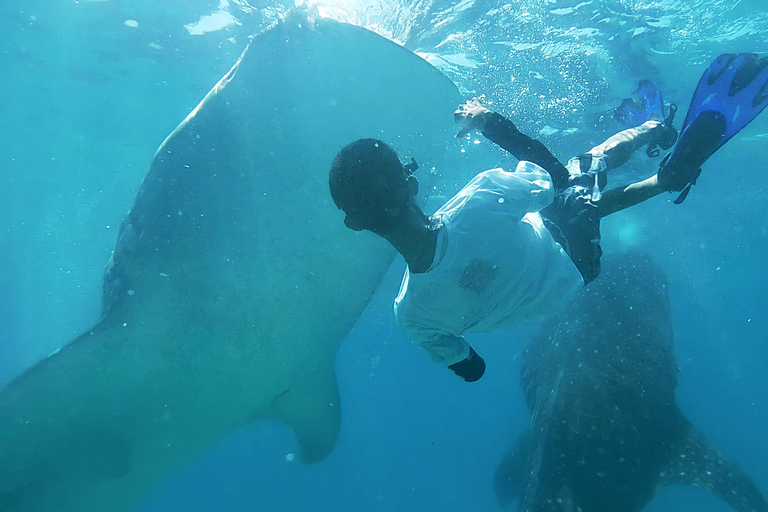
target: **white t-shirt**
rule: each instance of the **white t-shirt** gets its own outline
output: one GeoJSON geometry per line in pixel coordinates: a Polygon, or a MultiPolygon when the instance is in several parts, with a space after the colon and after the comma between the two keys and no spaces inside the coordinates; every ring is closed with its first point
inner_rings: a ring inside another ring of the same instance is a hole
{"type": "Polygon", "coordinates": [[[406,270],[394,307],[397,323],[406,330],[412,340],[424,346],[435,361],[449,365],[459,362],[469,355],[469,346],[462,336],[466,332],[487,332],[509,325],[524,318],[549,314],[568,302],[584,284],[581,274],[564,250],[556,243],[537,212],[553,202],[554,190],[549,174],[540,167],[530,162],[520,162],[514,174],[497,168],[480,173],[433,215],[443,224],[438,231],[435,259],[427,272],[414,274],[406,270]]]}

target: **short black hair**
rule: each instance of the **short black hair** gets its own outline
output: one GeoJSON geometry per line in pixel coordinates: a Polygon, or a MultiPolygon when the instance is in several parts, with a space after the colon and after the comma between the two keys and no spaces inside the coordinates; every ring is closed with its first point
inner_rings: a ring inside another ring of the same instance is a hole
{"type": "Polygon", "coordinates": [[[383,141],[368,138],[357,140],[346,146],[338,153],[332,164],[329,175],[329,185],[332,198],[337,207],[345,212],[348,217],[353,217],[367,229],[376,230],[383,227],[390,220],[387,213],[390,208],[401,205],[408,198],[401,193],[408,177],[404,167],[395,151],[383,141]]]}

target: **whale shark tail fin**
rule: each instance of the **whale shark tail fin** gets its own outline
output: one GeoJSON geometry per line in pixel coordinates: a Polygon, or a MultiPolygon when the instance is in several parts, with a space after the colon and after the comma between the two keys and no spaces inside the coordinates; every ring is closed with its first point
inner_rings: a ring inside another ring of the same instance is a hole
{"type": "Polygon", "coordinates": [[[515,499],[524,495],[526,486],[528,480],[527,475],[530,431],[526,430],[520,437],[515,448],[506,453],[496,469],[494,480],[494,488],[495,494],[499,503],[503,508],[510,507],[513,503],[515,499]]]}
{"type": "Polygon", "coordinates": [[[702,434],[686,421],[686,431],[681,443],[672,447],[672,458],[668,467],[662,474],[664,485],[680,484],[693,485],[702,488],[714,494],[740,512],[768,512],[768,504],[750,477],[734,464],[712,449],[702,434]]]}

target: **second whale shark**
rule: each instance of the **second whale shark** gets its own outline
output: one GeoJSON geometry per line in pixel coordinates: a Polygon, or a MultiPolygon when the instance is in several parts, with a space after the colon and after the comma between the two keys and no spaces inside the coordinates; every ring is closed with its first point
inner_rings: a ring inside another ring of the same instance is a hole
{"type": "Polygon", "coordinates": [[[496,472],[495,491],[502,504],[508,505],[519,497],[518,510],[528,512],[635,512],[641,510],[663,486],[677,484],[694,485],[711,492],[740,512],[768,512],[768,504],[748,475],[712,449],[699,431],[687,421],[675,403],[677,364],[674,354],[672,326],[665,273],[642,253],[624,253],[605,258],[602,275],[582,291],[563,314],[548,322],[523,352],[522,383],[532,417],[530,429],[522,435],[516,448],[505,456],[496,472]]]}

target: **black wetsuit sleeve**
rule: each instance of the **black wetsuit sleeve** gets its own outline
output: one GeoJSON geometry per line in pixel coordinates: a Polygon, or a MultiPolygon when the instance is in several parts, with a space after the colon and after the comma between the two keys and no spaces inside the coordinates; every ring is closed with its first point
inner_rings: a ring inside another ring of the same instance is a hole
{"type": "Polygon", "coordinates": [[[567,187],[569,173],[563,164],[540,142],[521,133],[510,120],[495,112],[489,115],[485,122],[485,126],[482,132],[485,137],[510,153],[519,160],[532,162],[540,166],[549,173],[556,189],[560,190],[567,187]]]}

